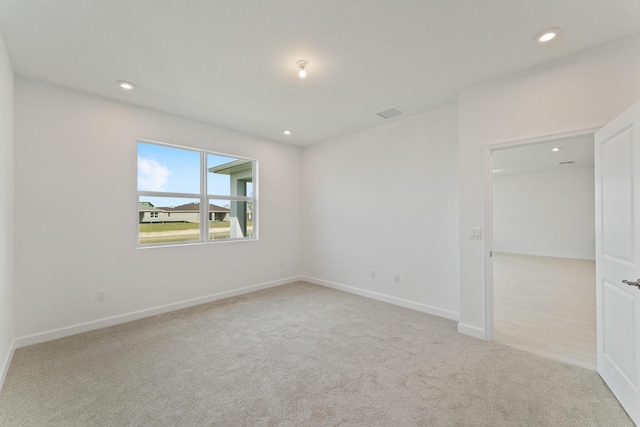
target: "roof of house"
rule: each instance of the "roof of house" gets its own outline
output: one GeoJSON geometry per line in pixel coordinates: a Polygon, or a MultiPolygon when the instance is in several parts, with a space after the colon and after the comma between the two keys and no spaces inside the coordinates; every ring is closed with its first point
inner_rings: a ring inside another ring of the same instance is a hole
{"type": "Polygon", "coordinates": [[[208,172],[229,175],[233,173],[252,169],[253,164],[253,160],[240,159],[236,159],[236,160],[208,168],[208,172]]]}
{"type": "Polygon", "coordinates": [[[139,209],[138,207],[139,212],[155,212],[162,211],[162,208],[158,208],[154,207],[151,203],[147,202],[139,202],[139,209]]]}
{"type": "MultiPolygon", "coordinates": [[[[169,212],[199,212],[200,210],[199,203],[190,203],[174,207],[160,207],[161,210],[169,212]]],[[[209,212],[230,212],[230,209],[211,204],[210,203],[209,208],[209,212]]]]}

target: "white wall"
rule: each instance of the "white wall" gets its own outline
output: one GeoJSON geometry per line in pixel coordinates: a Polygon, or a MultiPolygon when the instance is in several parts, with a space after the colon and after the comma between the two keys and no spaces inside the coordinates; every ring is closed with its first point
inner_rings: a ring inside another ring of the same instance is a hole
{"type": "Polygon", "coordinates": [[[14,334],[14,195],[14,78],[12,66],[6,48],[3,36],[0,33],[0,388],[1,388],[12,353],[14,334]]]}
{"type": "Polygon", "coordinates": [[[595,260],[595,203],[594,168],[559,171],[503,175],[493,175],[493,251],[500,252],[545,256],[587,259],[595,260]]]}
{"type": "MultiPolygon", "coordinates": [[[[471,227],[484,227],[484,206],[482,165],[483,147],[493,144],[573,131],[604,125],[640,99],[640,37],[634,37],[575,56],[546,66],[465,90],[460,95],[460,230],[464,231],[471,227]]],[[[480,337],[485,337],[485,289],[484,274],[485,251],[483,240],[468,240],[465,233],[461,233],[460,246],[461,290],[459,331],[480,337]]]]}
{"type": "Polygon", "coordinates": [[[154,308],[161,311],[233,294],[239,290],[256,285],[268,286],[285,282],[300,275],[300,204],[301,148],[275,142],[154,111],[23,78],[16,79],[16,266],[15,315],[17,344],[22,345],[151,314],[154,308]],[[161,141],[253,158],[259,160],[260,241],[137,249],[137,139],[161,141]],[[96,302],[97,290],[106,290],[106,302],[96,302]]]}
{"type": "Polygon", "coordinates": [[[459,295],[457,229],[458,225],[457,106],[449,106],[306,147],[303,154],[303,238],[304,272],[308,280],[447,317],[457,319],[459,295]],[[400,284],[394,283],[394,275],[400,275],[400,284]],[[371,269],[376,271],[375,280],[370,277],[371,269]]]}
{"type": "MultiPolygon", "coordinates": [[[[17,79],[15,157],[15,335],[25,344],[128,319],[153,308],[166,309],[198,302],[210,295],[226,295],[254,285],[269,285],[296,277],[301,273],[320,282],[452,318],[460,317],[460,331],[484,337],[484,241],[466,239],[468,227],[483,227],[482,146],[603,125],[640,98],[640,38],[636,37],[461,92],[458,117],[456,106],[435,110],[305,148],[303,156],[300,149],[189,120],[21,78],[17,79]],[[140,138],[187,145],[260,159],[261,241],[135,250],[136,231],[136,140],[140,138]],[[106,224],[90,213],[112,209],[106,224]],[[107,302],[96,303],[96,290],[107,290],[107,302]],[[395,274],[400,274],[401,284],[392,283],[395,274]],[[301,270],[300,252],[304,252],[304,265],[301,270]]],[[[6,53],[0,52],[0,88],[11,89],[12,79],[6,53]]],[[[12,199],[10,163],[2,168],[2,207],[12,199]]],[[[1,134],[2,159],[8,159],[13,148],[10,134],[1,134]]],[[[0,232],[10,233],[12,220],[10,209],[0,219],[0,232]]],[[[9,235],[0,262],[10,262],[3,273],[11,275],[9,235]]],[[[1,124],[11,123],[11,106],[0,114],[1,124]]],[[[3,321],[0,346],[12,336],[3,321]]],[[[2,292],[11,293],[11,279],[3,276],[2,292]]],[[[3,316],[11,310],[9,298],[2,301],[3,316]]]]}

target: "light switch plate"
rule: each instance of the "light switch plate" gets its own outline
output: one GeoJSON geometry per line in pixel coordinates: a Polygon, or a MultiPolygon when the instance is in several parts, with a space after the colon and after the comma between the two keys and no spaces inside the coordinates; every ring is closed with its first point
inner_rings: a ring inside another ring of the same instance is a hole
{"type": "Polygon", "coordinates": [[[468,238],[471,239],[482,239],[482,229],[478,228],[469,228],[468,231],[468,238]]]}

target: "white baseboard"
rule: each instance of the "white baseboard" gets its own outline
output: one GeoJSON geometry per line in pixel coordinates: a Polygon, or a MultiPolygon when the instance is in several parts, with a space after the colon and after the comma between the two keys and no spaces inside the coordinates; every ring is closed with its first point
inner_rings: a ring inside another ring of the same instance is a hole
{"type": "Polygon", "coordinates": [[[177,310],[245,294],[286,284],[302,280],[302,278],[298,276],[288,278],[264,283],[187,300],[105,318],[29,335],[19,337],[14,340],[14,348],[18,348],[48,341],[73,335],[144,318],[177,310]]]}
{"type": "Polygon", "coordinates": [[[339,290],[358,295],[396,305],[422,312],[453,320],[459,320],[459,313],[444,309],[395,297],[377,293],[341,284],[303,275],[300,280],[303,280],[315,284],[339,290]]]}
{"type": "Polygon", "coordinates": [[[484,329],[473,326],[460,322],[458,325],[458,332],[467,335],[474,337],[479,339],[486,340],[486,335],[484,329]]]}
{"type": "Polygon", "coordinates": [[[566,258],[573,259],[588,260],[595,261],[595,255],[572,254],[554,253],[527,251],[500,250],[499,250],[494,248],[493,251],[495,253],[501,253],[510,254],[525,255],[538,256],[560,258],[566,258]]]}
{"type": "Polygon", "coordinates": [[[16,345],[16,340],[14,339],[11,343],[4,358],[0,367],[0,391],[1,391],[12,359],[15,351],[16,345]]]}

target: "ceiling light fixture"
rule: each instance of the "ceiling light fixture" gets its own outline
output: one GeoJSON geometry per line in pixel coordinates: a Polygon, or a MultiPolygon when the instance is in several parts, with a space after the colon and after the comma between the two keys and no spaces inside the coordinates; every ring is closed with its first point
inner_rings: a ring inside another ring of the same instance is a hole
{"type": "Polygon", "coordinates": [[[545,43],[550,41],[559,36],[561,32],[561,28],[557,27],[553,27],[543,31],[537,34],[533,39],[541,43],[545,43]]]}
{"type": "Polygon", "coordinates": [[[560,151],[560,148],[559,147],[555,147],[554,149],[553,147],[551,151],[556,152],[560,151]]]}
{"type": "Polygon", "coordinates": [[[291,131],[289,130],[284,130],[283,134],[284,133],[286,135],[290,135],[291,133],[291,131]]]}
{"type": "Polygon", "coordinates": [[[305,78],[307,74],[305,68],[308,64],[309,63],[305,60],[300,60],[296,62],[296,63],[299,68],[299,72],[298,73],[300,78],[305,78]]]}
{"type": "Polygon", "coordinates": [[[127,81],[121,80],[120,80],[116,82],[121,88],[127,90],[131,90],[135,88],[135,84],[132,83],[127,81]]]}

